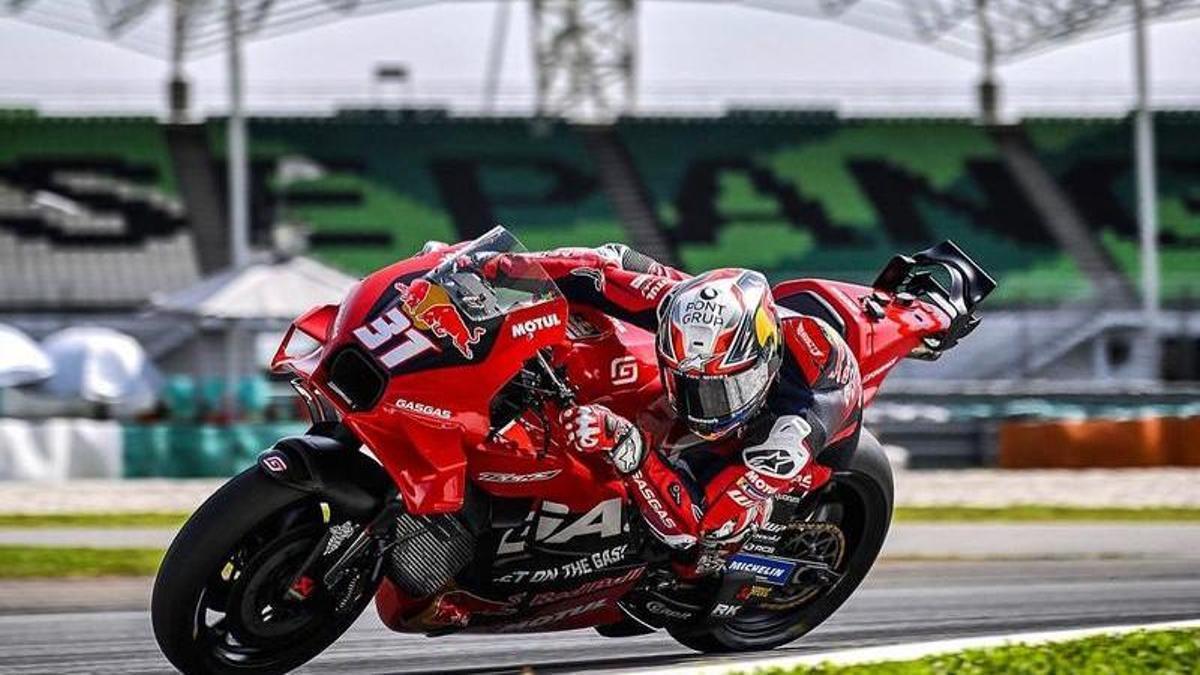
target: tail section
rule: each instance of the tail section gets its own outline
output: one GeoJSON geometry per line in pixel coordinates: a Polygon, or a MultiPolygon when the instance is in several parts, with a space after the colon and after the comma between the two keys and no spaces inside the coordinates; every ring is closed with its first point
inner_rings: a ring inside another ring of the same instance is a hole
{"type": "Polygon", "coordinates": [[[949,319],[949,327],[939,334],[925,337],[924,344],[927,349],[926,358],[936,358],[972,331],[980,322],[973,310],[996,288],[996,282],[956,244],[948,240],[911,256],[898,255],[893,257],[877,277],[872,287],[896,297],[905,295],[930,303],[946,314],[949,319]]]}
{"type": "Polygon", "coordinates": [[[888,372],[903,358],[936,359],[974,329],[980,323],[974,309],[995,289],[996,283],[986,272],[955,244],[948,241],[910,256],[896,255],[887,265],[871,287],[835,281],[804,279],[781,283],[773,290],[777,305],[787,310],[821,319],[843,336],[858,360],[863,379],[864,400],[869,403],[888,372]]]}

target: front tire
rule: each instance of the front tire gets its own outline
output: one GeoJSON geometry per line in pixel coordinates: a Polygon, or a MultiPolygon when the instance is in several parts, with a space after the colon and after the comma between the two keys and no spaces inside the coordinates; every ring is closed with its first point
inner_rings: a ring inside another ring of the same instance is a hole
{"type": "Polygon", "coordinates": [[[289,671],[319,654],[346,631],[372,599],[380,579],[354,576],[352,588],[319,589],[299,602],[285,599],[291,577],[321,540],[327,526],[319,497],[281,484],[254,467],[228,481],[197,510],[179,532],[164,557],[155,582],[151,604],[152,624],[158,644],[169,661],[183,673],[276,673],[289,671]]]}
{"type": "Polygon", "coordinates": [[[817,511],[818,516],[828,506],[828,512],[837,513],[846,548],[840,567],[841,576],[833,585],[800,606],[789,609],[746,609],[735,618],[713,627],[683,627],[669,628],[672,637],[685,646],[701,652],[714,653],[772,649],[800,638],[831,616],[855,591],[875,563],[889,529],[893,510],[894,488],[891,467],[877,440],[864,431],[859,444],[845,465],[838,468],[828,494],[817,511]]]}

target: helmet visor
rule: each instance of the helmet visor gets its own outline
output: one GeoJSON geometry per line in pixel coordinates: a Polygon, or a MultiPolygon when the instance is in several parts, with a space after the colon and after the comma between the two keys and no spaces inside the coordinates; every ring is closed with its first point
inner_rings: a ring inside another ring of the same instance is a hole
{"type": "Polygon", "coordinates": [[[696,422],[719,423],[741,412],[758,400],[766,389],[769,381],[769,364],[764,360],[749,369],[736,374],[719,376],[691,376],[673,372],[668,378],[668,387],[678,412],[696,422]]]}

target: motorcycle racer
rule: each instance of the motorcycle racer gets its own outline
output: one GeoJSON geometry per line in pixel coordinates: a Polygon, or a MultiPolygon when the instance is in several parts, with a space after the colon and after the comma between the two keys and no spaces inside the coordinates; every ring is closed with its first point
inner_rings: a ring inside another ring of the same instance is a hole
{"type": "Polygon", "coordinates": [[[906,357],[933,361],[980,325],[976,309],[997,284],[953,241],[889,259],[871,285],[800,277],[768,289],[764,277],[748,270],[718,270],[692,278],[617,246],[529,254],[514,234],[498,226],[473,239],[396,261],[367,275],[338,302],[317,304],[293,320],[270,361],[273,372],[290,374],[312,425],[304,433],[280,438],[251,466],[224,484],[192,514],[162,559],[150,602],[154,635],[166,658],[182,672],[276,673],[304,664],[339,639],[372,602],[386,628],[401,633],[530,633],[591,627],[612,638],[663,630],[684,647],[707,653],[772,649],[795,640],[831,617],[869,574],[888,535],[895,499],[892,469],[881,443],[858,420],[888,374],[906,357]]]}
{"type": "Polygon", "coordinates": [[[741,269],[719,269],[693,277],[661,264],[619,243],[594,248],[570,248],[494,260],[498,272],[518,277],[525,262],[534,261],[554,279],[572,304],[585,305],[657,333],[657,355],[669,402],[680,424],[659,439],[602,405],[583,405],[563,411],[557,431],[560,442],[580,453],[604,455],[621,476],[638,505],[645,523],[658,539],[691,561],[679,570],[686,575],[701,575],[719,568],[721,557],[767,517],[772,496],[822,480],[828,469],[810,459],[822,449],[857,435],[861,418],[862,387],[856,361],[844,339],[823,320],[776,307],[767,280],[757,272],[741,269]]]}

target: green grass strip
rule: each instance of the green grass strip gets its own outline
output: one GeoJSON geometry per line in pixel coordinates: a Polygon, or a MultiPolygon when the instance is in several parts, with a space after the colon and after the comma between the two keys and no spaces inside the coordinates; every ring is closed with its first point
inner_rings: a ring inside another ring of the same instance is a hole
{"type": "Polygon", "coordinates": [[[1072,641],[1031,646],[1020,645],[970,650],[915,660],[844,666],[828,664],[812,667],[804,666],[789,670],[775,669],[763,672],[779,675],[1045,675],[1060,673],[1076,675],[1118,675],[1187,674],[1200,672],[1200,630],[1177,630],[1173,631],[1142,631],[1121,635],[1104,635],[1072,641]]]}
{"type": "Polygon", "coordinates": [[[155,573],[164,554],[164,550],[136,548],[115,548],[111,549],[22,546],[2,545],[0,549],[0,578],[7,579],[49,577],[149,576],[155,573]]]}
{"type": "Polygon", "coordinates": [[[179,528],[190,515],[185,513],[62,513],[60,514],[0,514],[0,528],[179,528]]]}
{"type": "Polygon", "coordinates": [[[946,506],[930,507],[898,507],[894,515],[895,521],[906,522],[1037,522],[1086,521],[1103,522],[1146,521],[1189,522],[1200,521],[1200,508],[1085,508],[1039,505],[1021,505],[995,508],[946,506]]]}

